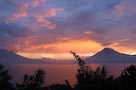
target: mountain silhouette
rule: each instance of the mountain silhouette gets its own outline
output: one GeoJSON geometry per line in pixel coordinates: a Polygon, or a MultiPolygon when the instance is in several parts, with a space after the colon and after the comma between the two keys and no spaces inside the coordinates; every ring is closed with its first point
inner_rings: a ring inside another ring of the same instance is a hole
{"type": "Polygon", "coordinates": [[[48,61],[42,60],[31,59],[18,55],[15,53],[11,51],[4,50],[0,49],[0,64],[9,64],[22,63],[50,63],[48,61]]]}
{"type": "Polygon", "coordinates": [[[86,63],[136,63],[136,55],[129,55],[121,53],[118,52],[110,48],[104,48],[103,50],[97,53],[91,57],[90,57],[86,59],[85,60],[86,63]]]}

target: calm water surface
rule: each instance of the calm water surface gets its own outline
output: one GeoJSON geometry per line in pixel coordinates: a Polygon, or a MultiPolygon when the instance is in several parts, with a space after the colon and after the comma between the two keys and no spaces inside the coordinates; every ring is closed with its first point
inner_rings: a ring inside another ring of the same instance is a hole
{"type": "MultiPolygon", "coordinates": [[[[76,64],[63,64],[65,65],[61,64],[16,64],[12,65],[5,65],[9,70],[11,75],[12,75],[14,81],[20,82],[22,79],[24,74],[32,74],[39,68],[41,68],[45,70],[46,72],[46,76],[45,80],[47,85],[50,85],[56,83],[64,83],[66,79],[67,80],[69,81],[71,85],[74,85],[76,82],[76,75],[78,67],[76,64]]],[[[126,67],[132,65],[130,64],[88,64],[94,69],[99,66],[105,66],[107,71],[108,71],[108,74],[111,75],[117,76],[121,74],[121,70],[126,67]]],[[[136,65],[135,63],[134,65],[136,65]]]]}

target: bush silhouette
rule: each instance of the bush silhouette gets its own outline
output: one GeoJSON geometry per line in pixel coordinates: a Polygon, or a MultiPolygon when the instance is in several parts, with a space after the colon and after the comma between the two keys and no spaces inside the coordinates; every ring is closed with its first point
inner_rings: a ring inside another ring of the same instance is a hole
{"type": "Polygon", "coordinates": [[[44,77],[45,79],[45,71],[41,69],[38,69],[35,73],[34,75],[24,75],[24,77],[22,83],[19,84],[18,82],[16,85],[17,90],[42,90],[44,83],[45,85],[44,79],[45,81],[44,77]]]}
{"type": "Polygon", "coordinates": [[[128,67],[127,67],[122,71],[121,75],[117,78],[118,84],[119,89],[122,90],[136,90],[136,85],[135,87],[136,81],[136,66],[132,65],[128,67]]]}
{"type": "Polygon", "coordinates": [[[0,90],[13,90],[14,88],[14,87],[11,83],[11,76],[9,74],[8,70],[5,69],[3,65],[0,65],[0,90]]]}
{"type": "Polygon", "coordinates": [[[89,66],[87,66],[83,60],[74,52],[71,52],[74,56],[78,62],[79,67],[78,72],[76,76],[77,80],[77,84],[75,86],[76,89],[79,90],[101,90],[99,89],[103,90],[107,90],[111,87],[107,87],[107,84],[112,87],[113,87],[114,80],[113,76],[108,77],[107,74],[106,69],[105,71],[105,67],[97,67],[96,70],[94,70],[89,66]]]}
{"type": "Polygon", "coordinates": [[[107,72],[105,68],[106,67],[97,67],[96,69],[92,69],[91,66],[86,65],[86,64],[75,52],[71,52],[74,56],[78,62],[78,64],[79,68],[78,68],[76,76],[77,82],[74,87],[73,89],[67,80],[66,80],[64,84],[54,84],[49,86],[45,86],[45,71],[41,69],[39,69],[32,75],[24,75],[24,77],[21,83],[16,83],[16,88],[11,82],[11,77],[8,71],[8,70],[5,69],[4,66],[0,65],[0,90],[136,90],[136,85],[135,87],[136,81],[136,66],[134,65],[132,65],[128,67],[124,68],[124,69],[121,74],[121,75],[115,78],[112,76],[108,76],[107,72]]]}
{"type": "Polygon", "coordinates": [[[66,79],[65,84],[54,84],[49,87],[50,89],[51,90],[72,90],[72,88],[67,80],[66,79]]]}

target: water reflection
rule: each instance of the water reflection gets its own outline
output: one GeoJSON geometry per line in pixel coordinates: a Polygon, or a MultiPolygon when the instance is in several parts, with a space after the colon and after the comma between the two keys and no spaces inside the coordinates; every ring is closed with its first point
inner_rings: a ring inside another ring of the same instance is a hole
{"type": "MultiPolygon", "coordinates": [[[[13,80],[17,81],[18,82],[22,80],[24,74],[33,74],[35,70],[37,70],[39,68],[45,69],[46,73],[46,80],[45,80],[47,85],[50,85],[56,83],[65,83],[63,82],[67,79],[70,83],[72,85],[74,85],[76,82],[76,76],[75,76],[77,72],[78,66],[75,64],[63,64],[65,65],[61,64],[16,64],[12,65],[6,65],[6,66],[9,70],[13,78],[13,80]]],[[[90,66],[94,69],[96,69],[96,67],[101,66],[105,66],[108,73],[108,75],[112,75],[117,76],[121,74],[121,70],[125,69],[124,68],[129,66],[133,64],[89,64],[89,66],[90,66]]],[[[136,65],[135,63],[134,65],[136,65]]]]}

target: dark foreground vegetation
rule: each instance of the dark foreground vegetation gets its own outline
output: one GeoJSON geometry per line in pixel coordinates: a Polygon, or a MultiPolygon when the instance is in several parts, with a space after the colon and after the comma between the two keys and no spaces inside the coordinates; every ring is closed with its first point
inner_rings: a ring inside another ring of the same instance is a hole
{"type": "Polygon", "coordinates": [[[45,78],[45,74],[46,74],[44,70],[40,69],[37,70],[34,75],[28,75],[26,74],[22,80],[22,82],[18,83],[13,83],[12,79],[8,71],[8,70],[5,69],[3,65],[0,65],[0,90],[136,90],[136,66],[132,65],[128,67],[123,70],[122,71],[121,75],[117,77],[107,75],[107,73],[105,67],[97,67],[94,71],[91,67],[91,66],[86,65],[85,63],[76,53],[72,52],[71,52],[74,56],[78,62],[79,67],[77,71],[76,78],[77,78],[77,82],[74,87],[71,87],[71,86],[67,80],[66,80],[64,84],[55,84],[48,86],[47,87],[45,81],[44,83],[45,78]]]}

